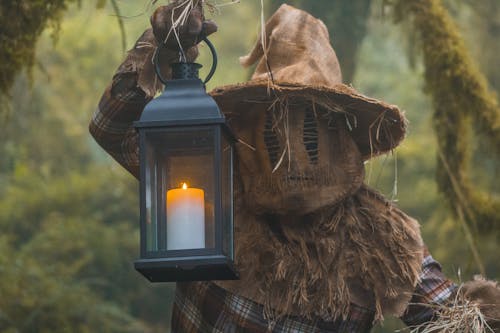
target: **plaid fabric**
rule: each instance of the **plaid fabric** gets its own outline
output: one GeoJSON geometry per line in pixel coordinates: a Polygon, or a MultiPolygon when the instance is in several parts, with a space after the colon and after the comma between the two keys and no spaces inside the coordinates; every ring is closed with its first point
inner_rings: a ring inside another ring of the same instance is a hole
{"type": "Polygon", "coordinates": [[[232,294],[210,282],[199,282],[195,283],[178,283],[176,293],[172,319],[172,333],[269,333],[307,333],[348,332],[369,332],[374,316],[374,311],[353,305],[348,318],[331,322],[326,322],[321,320],[311,321],[303,318],[290,316],[282,319],[272,325],[263,317],[263,306],[248,299],[232,294]]]}
{"type": "Polygon", "coordinates": [[[127,89],[122,93],[112,93],[112,88],[120,85],[120,76],[116,76],[113,80],[113,86],[106,89],[92,118],[89,127],[90,132],[102,148],[135,177],[139,179],[139,163],[138,140],[138,134],[133,126],[133,122],[139,119],[144,108],[148,101],[144,92],[138,88],[132,89],[127,89]]]}
{"type": "Polygon", "coordinates": [[[409,327],[420,325],[433,319],[436,313],[436,305],[441,305],[446,303],[457,287],[452,281],[446,278],[442,272],[440,264],[426,251],[422,267],[422,271],[420,277],[420,281],[416,287],[414,294],[405,313],[401,318],[409,327]]]}
{"type": "MultiPolygon", "coordinates": [[[[370,310],[353,305],[347,319],[333,322],[325,322],[320,320],[312,321],[297,317],[287,317],[276,323],[270,331],[268,323],[264,317],[262,305],[226,291],[211,283],[191,283],[187,284],[178,284],[175,301],[172,326],[173,333],[250,332],[291,332],[295,333],[310,332],[368,332],[375,314],[370,310]]],[[[118,74],[114,76],[112,86],[107,88],[91,121],[89,128],[91,133],[99,144],[116,160],[133,175],[138,179],[139,171],[138,148],[138,137],[136,131],[132,126],[133,121],[138,120],[142,111],[148,100],[144,92],[135,86],[129,87],[130,79],[118,74]]],[[[408,325],[418,325],[433,319],[435,311],[432,304],[444,304],[457,287],[442,274],[440,265],[426,252],[420,283],[416,287],[415,294],[402,320],[408,325]]]]}
{"type": "MultiPolygon", "coordinates": [[[[179,283],[177,287],[172,319],[172,333],[227,333],[231,332],[278,333],[290,332],[297,333],[356,333],[369,332],[372,326],[375,311],[352,304],[349,317],[331,322],[320,320],[311,321],[304,318],[290,316],[282,319],[272,326],[263,316],[263,306],[250,300],[231,293],[209,282],[200,282],[198,283],[179,283]]],[[[424,259],[421,280],[416,289],[415,294],[409,307],[401,319],[409,326],[417,325],[432,320],[435,314],[435,309],[431,304],[443,304],[457,287],[442,274],[440,265],[428,254],[424,259]]]]}

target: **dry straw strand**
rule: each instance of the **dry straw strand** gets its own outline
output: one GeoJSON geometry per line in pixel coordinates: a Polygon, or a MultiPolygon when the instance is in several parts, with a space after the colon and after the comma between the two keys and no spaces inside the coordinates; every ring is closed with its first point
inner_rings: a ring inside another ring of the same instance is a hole
{"type": "MultiPolygon", "coordinates": [[[[462,284],[454,299],[452,304],[438,305],[433,306],[438,314],[436,320],[410,328],[410,333],[480,333],[494,333],[494,331],[488,324],[485,317],[480,310],[480,306],[475,302],[464,299],[460,294],[460,289],[464,285],[462,284]]],[[[427,303],[423,306],[429,306],[427,303]]]]}
{"type": "Polygon", "coordinates": [[[186,56],[183,49],[178,32],[178,27],[184,24],[187,20],[192,10],[199,1],[193,0],[185,0],[183,1],[179,1],[177,5],[174,8],[171,13],[171,19],[172,25],[164,41],[166,43],[172,33],[173,33],[179,47],[182,59],[180,59],[186,63],[186,56]],[[177,19],[175,19],[175,13],[178,8],[182,8],[181,12],[177,19]]]}

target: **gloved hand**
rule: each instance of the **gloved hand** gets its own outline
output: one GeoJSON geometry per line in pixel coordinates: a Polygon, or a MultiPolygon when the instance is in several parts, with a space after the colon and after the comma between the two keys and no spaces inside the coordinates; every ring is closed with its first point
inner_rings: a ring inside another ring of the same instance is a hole
{"type": "Polygon", "coordinates": [[[500,287],[497,282],[487,280],[477,275],[473,281],[466,282],[460,289],[460,296],[467,300],[478,304],[481,312],[484,316],[489,326],[495,332],[500,332],[500,287]]]}
{"type": "Polygon", "coordinates": [[[200,41],[200,35],[203,34],[207,36],[217,31],[217,25],[212,20],[205,20],[202,4],[203,0],[194,0],[190,1],[182,0],[172,2],[166,6],[162,6],[157,9],[151,17],[151,25],[158,44],[163,43],[168,51],[179,51],[181,46],[187,54],[194,58],[186,60],[193,61],[197,54],[196,44],[200,41]],[[173,30],[175,28],[179,40],[178,41],[173,30]]]}
{"type": "Polygon", "coordinates": [[[168,5],[157,7],[150,20],[152,28],[146,30],[136,43],[133,49],[128,52],[127,57],[118,69],[113,79],[111,90],[112,95],[126,94],[132,89],[138,88],[143,91],[146,98],[152,98],[161,88],[161,84],[156,75],[153,63],[153,56],[157,46],[164,43],[159,49],[159,60],[162,76],[167,79],[171,76],[170,64],[180,60],[180,45],[187,59],[182,59],[192,63],[198,55],[197,45],[201,39],[200,34],[207,36],[217,31],[217,26],[212,20],[205,20],[203,12],[203,0],[176,0],[168,5]],[[181,17],[184,24],[178,24],[175,28],[179,41],[171,29],[181,17]]]}

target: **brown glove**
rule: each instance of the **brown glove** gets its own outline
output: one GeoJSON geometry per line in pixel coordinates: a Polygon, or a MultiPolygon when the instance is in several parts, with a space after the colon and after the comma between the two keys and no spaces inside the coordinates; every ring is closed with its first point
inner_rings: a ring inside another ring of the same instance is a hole
{"type": "Polygon", "coordinates": [[[194,0],[186,2],[187,1],[175,1],[166,6],[161,6],[155,11],[151,17],[151,25],[158,44],[163,42],[168,50],[176,52],[180,51],[179,40],[183,49],[192,56],[197,52],[196,44],[200,41],[200,35],[203,34],[207,36],[217,31],[217,26],[212,20],[205,20],[202,4],[203,0],[194,0]],[[180,20],[185,23],[178,26],[176,30],[179,37],[178,41],[172,28],[175,23],[180,24],[180,20]],[[192,2],[192,6],[188,5],[192,2]],[[180,5],[184,2],[183,6],[180,5]]]}
{"type": "Polygon", "coordinates": [[[172,29],[174,23],[184,16],[183,23],[175,28],[187,62],[194,61],[198,55],[197,45],[200,40],[200,35],[203,34],[207,36],[217,31],[217,26],[212,20],[205,20],[203,12],[202,0],[192,0],[192,7],[190,1],[178,0],[167,5],[157,8],[150,19],[152,28],[145,31],[137,41],[133,49],[128,52],[127,57],[118,69],[113,79],[111,94],[124,94],[136,87],[142,90],[147,98],[152,98],[162,86],[156,75],[153,62],[153,57],[158,45],[163,42],[164,46],[160,48],[159,58],[163,77],[170,78],[170,64],[181,60],[179,43],[172,29]]]}
{"type": "Polygon", "coordinates": [[[497,282],[487,280],[477,275],[474,280],[465,283],[460,289],[460,295],[467,300],[478,304],[481,312],[484,316],[489,326],[495,332],[500,332],[500,287],[497,282]]]}

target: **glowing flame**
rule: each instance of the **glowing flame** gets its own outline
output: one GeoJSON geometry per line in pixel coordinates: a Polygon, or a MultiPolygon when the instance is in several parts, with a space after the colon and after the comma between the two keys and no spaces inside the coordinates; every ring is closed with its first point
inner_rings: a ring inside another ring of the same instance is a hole
{"type": "Polygon", "coordinates": [[[188,187],[186,183],[183,183],[182,185],[182,189],[186,190],[188,187]]]}

